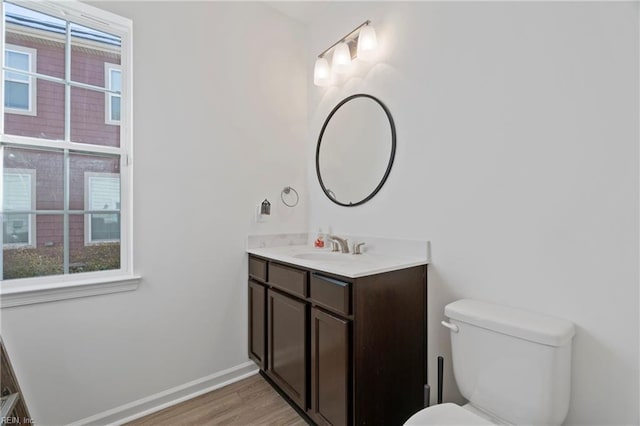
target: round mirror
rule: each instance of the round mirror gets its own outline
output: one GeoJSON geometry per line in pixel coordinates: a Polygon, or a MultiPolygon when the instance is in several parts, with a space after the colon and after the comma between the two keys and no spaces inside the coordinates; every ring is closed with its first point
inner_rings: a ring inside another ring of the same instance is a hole
{"type": "Polygon", "coordinates": [[[385,182],[390,172],[394,159],[396,143],[395,125],[388,109],[379,99],[367,94],[357,94],[348,97],[340,102],[331,112],[325,121],[319,136],[316,153],[316,170],[320,185],[327,196],[335,203],[344,206],[356,206],[364,203],[376,195],[385,182]]]}

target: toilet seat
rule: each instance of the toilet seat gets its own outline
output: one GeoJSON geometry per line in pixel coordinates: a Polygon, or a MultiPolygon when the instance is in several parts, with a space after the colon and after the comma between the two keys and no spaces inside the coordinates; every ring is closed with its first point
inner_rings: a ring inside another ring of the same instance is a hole
{"type": "Polygon", "coordinates": [[[495,425],[483,418],[460,406],[452,403],[445,403],[432,406],[424,409],[416,413],[407,420],[404,425],[407,426],[432,425],[495,425]]]}

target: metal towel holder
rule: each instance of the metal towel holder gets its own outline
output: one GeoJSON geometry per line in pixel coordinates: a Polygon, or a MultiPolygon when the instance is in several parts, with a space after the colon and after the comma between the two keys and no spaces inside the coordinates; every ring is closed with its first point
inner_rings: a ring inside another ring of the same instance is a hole
{"type": "Polygon", "coordinates": [[[293,188],[290,186],[288,186],[283,188],[281,192],[281,199],[283,203],[284,204],[288,207],[294,207],[298,204],[299,200],[299,195],[297,191],[293,188]],[[292,191],[295,195],[295,202],[291,203],[291,204],[286,201],[285,199],[285,195],[289,195],[292,191]]]}

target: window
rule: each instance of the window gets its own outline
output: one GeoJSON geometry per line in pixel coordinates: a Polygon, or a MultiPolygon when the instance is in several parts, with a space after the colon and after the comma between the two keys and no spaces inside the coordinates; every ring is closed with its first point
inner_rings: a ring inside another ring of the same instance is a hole
{"type": "MultiPolygon", "coordinates": [[[[17,72],[6,71],[4,79],[5,88],[4,105],[7,113],[16,113],[21,114],[36,115],[36,87],[31,76],[17,72]]],[[[4,50],[5,54],[5,67],[8,68],[28,72],[33,72],[36,68],[36,49],[26,47],[7,44],[4,50]]]]}
{"type": "MultiPolygon", "coordinates": [[[[119,94],[111,93],[107,93],[105,99],[106,103],[105,108],[106,116],[104,121],[108,124],[120,124],[121,97],[119,94]]],[[[120,65],[105,63],[105,73],[106,87],[111,90],[117,92],[121,92],[121,72],[120,65]]]]}
{"type": "Polygon", "coordinates": [[[131,21],[78,2],[45,1],[16,4],[2,1],[0,7],[3,35],[0,39],[0,65],[2,69],[5,100],[0,105],[0,153],[2,208],[0,212],[3,224],[0,264],[0,306],[8,306],[136,289],[139,277],[133,276],[131,242],[132,195],[131,146],[131,21]],[[38,115],[26,116],[27,111],[34,112],[37,103],[38,115]]]}
{"type": "Polygon", "coordinates": [[[86,193],[85,198],[87,205],[85,210],[90,211],[107,210],[113,212],[109,213],[99,214],[94,213],[86,215],[85,232],[85,244],[105,242],[115,242],[119,241],[120,237],[119,208],[120,210],[120,179],[118,175],[114,174],[100,174],[88,172],[85,175],[85,183],[86,193]]]}
{"type": "Polygon", "coordinates": [[[35,170],[5,169],[4,174],[3,203],[6,217],[3,221],[3,239],[5,248],[27,247],[32,246],[35,239],[35,216],[28,212],[35,210],[35,170]]]}

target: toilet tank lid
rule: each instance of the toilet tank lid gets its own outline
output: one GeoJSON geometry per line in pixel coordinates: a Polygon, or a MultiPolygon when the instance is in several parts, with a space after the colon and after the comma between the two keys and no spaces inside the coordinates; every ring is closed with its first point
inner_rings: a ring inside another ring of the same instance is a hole
{"type": "Polygon", "coordinates": [[[569,321],[523,310],[471,299],[461,299],[445,306],[445,315],[450,318],[473,325],[534,342],[551,346],[562,346],[571,340],[575,333],[574,325],[569,321]]]}

